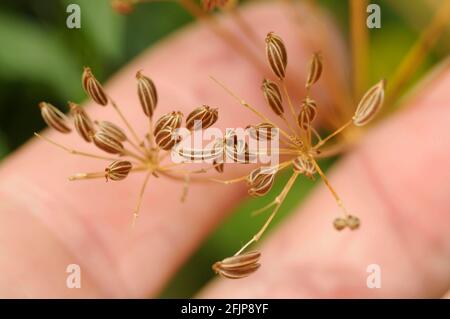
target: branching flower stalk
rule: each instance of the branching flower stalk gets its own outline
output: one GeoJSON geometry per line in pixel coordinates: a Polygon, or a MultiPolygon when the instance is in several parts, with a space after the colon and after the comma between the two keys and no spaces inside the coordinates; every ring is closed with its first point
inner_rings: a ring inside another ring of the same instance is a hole
{"type": "MultiPolygon", "coordinates": [[[[350,214],[340,197],[319,165],[318,160],[322,147],[350,126],[363,126],[372,120],[381,108],[384,98],[385,81],[383,79],[368,90],[360,101],[352,118],[342,126],[323,139],[313,128],[312,123],[317,113],[317,103],[310,95],[310,89],[321,77],[323,66],[322,60],[319,53],[314,54],[311,60],[305,83],[306,96],[297,106],[290,100],[288,89],[284,84],[287,65],[287,51],[282,39],[273,32],[269,32],[266,38],[266,54],[268,63],[283,90],[274,82],[268,79],[263,80],[262,89],[267,102],[275,115],[281,118],[289,129],[289,132],[279,127],[265,115],[241,98],[222,83],[215,79],[214,80],[235,98],[240,104],[254,113],[263,121],[265,130],[279,129],[284,152],[290,159],[276,166],[270,167],[261,166],[251,171],[248,175],[230,180],[220,181],[225,184],[230,184],[246,181],[249,187],[248,193],[252,196],[264,196],[271,190],[276,174],[284,169],[291,168],[292,174],[285,186],[274,200],[253,214],[258,214],[271,210],[270,215],[258,232],[232,256],[225,259],[213,265],[214,271],[227,278],[240,278],[253,272],[257,269],[257,259],[253,253],[246,253],[246,249],[260,239],[272,222],[293,185],[299,176],[303,175],[311,179],[318,174],[331,193],[342,213],[341,217],[336,217],[333,223],[336,230],[347,228],[354,230],[358,228],[360,224],[359,218],[350,214]],[[284,111],[285,104],[289,106],[290,121],[296,123],[296,127],[292,128],[284,111]],[[230,274],[230,267],[235,271],[241,270],[240,275],[230,274]],[[247,259],[251,260],[251,267],[246,263],[239,262],[247,259]],[[283,91],[286,102],[284,100],[281,91],[283,91]],[[234,260],[239,261],[235,265],[234,260]],[[229,266],[230,262],[233,266],[229,266]]],[[[250,127],[262,127],[261,124],[250,127]]]]}
{"type": "MultiPolygon", "coordinates": [[[[157,99],[156,89],[151,80],[138,71],[137,77],[140,102],[149,124],[148,134],[140,138],[117,105],[105,92],[103,88],[87,68],[83,74],[83,86],[88,94],[97,104],[114,108],[126,129],[126,133],[116,124],[104,121],[91,120],[85,110],[74,103],[70,103],[70,116],[66,115],[50,104],[44,102],[40,103],[42,116],[48,125],[63,134],[69,134],[74,128],[85,142],[93,145],[111,155],[103,155],[75,150],[36,133],[38,137],[72,154],[109,162],[103,171],[75,174],[69,179],[78,180],[105,178],[111,181],[121,181],[132,173],[145,173],[132,221],[137,219],[149,178],[162,176],[183,182],[182,198],[186,197],[188,187],[193,175],[214,169],[219,173],[224,172],[223,156],[237,158],[244,153],[243,163],[248,163],[251,157],[267,151],[283,156],[283,162],[270,167],[259,166],[246,175],[228,180],[213,178],[204,179],[225,184],[246,182],[251,196],[264,196],[271,190],[276,174],[283,170],[292,169],[292,175],[274,201],[252,213],[255,215],[270,211],[270,215],[257,233],[232,256],[215,263],[212,270],[224,277],[234,279],[246,277],[259,269],[260,252],[246,250],[261,238],[275,217],[292,186],[301,175],[311,179],[318,175],[332,194],[341,212],[332,222],[336,230],[346,229],[355,230],[360,226],[359,218],[351,214],[319,165],[318,160],[341,152],[349,144],[343,138],[345,132],[365,125],[373,119],[383,104],[385,89],[385,81],[381,80],[373,86],[360,98],[365,86],[368,64],[368,32],[357,33],[355,28],[365,28],[361,14],[361,4],[352,0],[354,17],[351,25],[354,54],[358,59],[353,61],[354,68],[353,91],[332,77],[332,94],[338,107],[327,118],[331,124],[331,133],[323,138],[312,125],[318,110],[317,102],[311,97],[311,88],[321,78],[323,63],[320,54],[313,54],[305,83],[306,96],[298,103],[292,100],[286,83],[287,53],[283,40],[272,32],[268,34],[265,41],[267,62],[276,79],[263,81],[262,88],[267,103],[274,113],[285,124],[282,129],[257,108],[248,103],[219,81],[212,78],[244,107],[257,115],[262,122],[247,127],[249,134],[258,141],[280,138],[280,147],[276,149],[259,149],[257,153],[248,152],[246,143],[239,140],[232,131],[222,140],[218,140],[212,150],[188,150],[178,147],[185,138],[174,133],[183,123],[183,114],[173,111],[160,117],[157,121],[153,120],[157,99]],[[185,163],[163,163],[172,151],[190,160],[213,158],[213,164],[207,169],[190,170],[179,167],[185,163]],[[353,114],[352,99],[359,102],[353,114]],[[330,142],[337,139],[342,140],[329,146],[330,142]],[[358,47],[356,43],[366,43],[358,47]]],[[[205,22],[213,33],[264,72],[267,68],[253,51],[258,45],[252,29],[236,11],[233,0],[202,0],[203,8],[193,0],[112,0],[112,6],[116,11],[126,14],[133,12],[135,4],[160,1],[178,3],[199,20],[205,22]],[[231,15],[239,29],[250,41],[244,43],[234,34],[220,25],[212,12],[216,9],[231,15]],[[247,43],[254,43],[252,48],[247,43]]],[[[413,73],[441,34],[447,21],[450,6],[442,4],[442,11],[437,13],[432,22],[396,72],[388,101],[389,106],[394,104],[413,73]]],[[[184,125],[190,132],[213,125],[217,119],[217,109],[202,105],[188,115],[184,125]],[[200,127],[195,121],[200,120],[200,127]]],[[[326,52],[330,51],[325,39],[321,41],[326,32],[322,22],[315,46],[326,52]]],[[[295,15],[294,0],[279,0],[288,4],[295,15]]],[[[311,8],[316,5],[310,1],[311,8]]]]}
{"type": "MultiPolygon", "coordinates": [[[[82,78],[82,85],[88,96],[99,105],[113,107],[123,124],[127,129],[127,133],[118,125],[108,121],[92,120],[84,108],[69,101],[70,115],[68,116],[49,103],[45,102],[39,103],[42,117],[48,126],[63,134],[70,134],[74,128],[84,142],[93,144],[97,149],[111,155],[107,156],[78,150],[64,145],[35,132],[36,136],[71,154],[87,157],[109,162],[102,171],[82,173],[77,173],[69,177],[70,181],[93,179],[104,179],[112,181],[122,181],[131,173],[143,172],[145,175],[133,214],[133,226],[139,214],[143,197],[150,178],[162,176],[189,181],[192,174],[205,173],[209,169],[193,170],[178,170],[183,163],[164,163],[166,159],[174,147],[186,138],[178,134],[178,129],[182,126],[183,114],[178,111],[173,111],[163,115],[155,122],[154,115],[158,100],[157,90],[152,80],[138,71],[136,75],[137,83],[137,92],[143,112],[148,121],[149,129],[147,134],[141,138],[126,117],[119,106],[106,92],[89,68],[85,68],[82,78]]],[[[186,126],[190,132],[211,126],[218,120],[218,110],[204,105],[193,110],[187,117],[186,126]],[[200,120],[201,128],[194,119],[200,120]]],[[[186,181],[183,189],[182,200],[186,197],[188,183],[186,181]]]]}

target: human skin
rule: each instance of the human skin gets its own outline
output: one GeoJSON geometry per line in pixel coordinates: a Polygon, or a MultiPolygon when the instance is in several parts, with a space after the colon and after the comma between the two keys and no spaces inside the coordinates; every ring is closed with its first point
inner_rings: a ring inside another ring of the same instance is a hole
{"type": "MultiPolygon", "coordinates": [[[[318,186],[307,201],[260,245],[262,266],[253,276],[239,280],[215,280],[199,293],[201,297],[441,297],[450,287],[450,171],[446,167],[450,160],[450,135],[448,131],[450,68],[444,67],[410,100],[402,111],[378,124],[329,171],[330,179],[352,213],[360,217],[363,223],[358,231],[335,231],[330,224],[339,211],[326,187],[318,186]],[[366,284],[367,268],[371,263],[381,266],[382,284],[381,289],[369,289],[366,284]]],[[[2,163],[0,172],[0,297],[155,297],[175,272],[202,241],[246,194],[244,185],[192,184],[187,202],[179,203],[182,184],[162,178],[151,180],[143,202],[141,215],[135,228],[130,228],[132,213],[143,175],[134,175],[121,182],[88,181],[70,182],[65,178],[75,172],[104,170],[105,163],[68,154],[34,138],[2,163]],[[79,264],[82,272],[82,288],[68,290],[66,267],[70,264],[79,264]]],[[[108,82],[106,89],[122,106],[140,133],[144,134],[147,122],[138,103],[134,74],[141,69],[155,81],[159,94],[158,115],[174,110],[181,110],[186,114],[201,103],[219,106],[219,127],[243,127],[258,120],[207,78],[213,75],[228,84],[247,100],[259,106],[264,106],[260,91],[261,73],[201,26],[194,26],[168,39],[133,61],[108,82]]],[[[306,64],[313,49],[307,46],[293,29],[284,9],[270,5],[260,5],[246,9],[245,15],[255,26],[262,42],[267,31],[274,31],[282,36],[288,47],[289,55],[288,78],[303,82],[306,64]]],[[[49,130],[46,135],[65,144],[91,151],[76,134],[62,136],[49,130]]],[[[112,109],[86,103],[92,118],[118,121],[112,109]]],[[[327,99],[328,87],[322,84],[316,92],[320,101],[327,99]]],[[[231,176],[241,176],[245,167],[234,167],[231,176]]],[[[329,44],[340,53],[340,43],[329,44]]]]}

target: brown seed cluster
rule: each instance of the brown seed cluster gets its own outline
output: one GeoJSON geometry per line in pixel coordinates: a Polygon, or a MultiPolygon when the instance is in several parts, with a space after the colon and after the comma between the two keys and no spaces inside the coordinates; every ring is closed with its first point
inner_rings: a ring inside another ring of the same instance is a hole
{"type": "Polygon", "coordinates": [[[266,195],[272,188],[276,175],[285,168],[291,167],[292,175],[278,196],[270,203],[253,214],[258,214],[267,210],[273,210],[266,221],[260,229],[235,255],[213,265],[214,271],[227,278],[240,278],[254,272],[259,267],[256,263],[261,253],[245,252],[248,247],[258,241],[267,229],[298,177],[303,176],[313,180],[318,174],[333,196],[344,217],[337,217],[333,223],[335,229],[340,230],[347,228],[354,230],[359,228],[360,222],[358,217],[348,214],[347,210],[338,194],[318,164],[319,156],[327,143],[345,129],[351,125],[359,126],[368,123],[382,106],[385,82],[380,82],[367,91],[359,103],[352,119],[323,139],[314,128],[312,123],[317,116],[319,105],[310,95],[312,87],[319,81],[323,72],[323,62],[320,53],[314,53],[310,62],[305,83],[306,97],[297,105],[292,100],[286,85],[287,51],[282,38],[271,31],[265,39],[267,63],[278,81],[264,79],[262,85],[263,95],[268,106],[275,115],[282,119],[286,127],[280,127],[254,107],[250,105],[218,81],[238,102],[255,113],[263,121],[259,124],[246,126],[251,137],[259,141],[273,139],[271,132],[275,129],[279,132],[281,146],[275,151],[290,158],[277,165],[269,167],[261,166],[254,169],[245,177],[222,182],[228,184],[245,180],[249,187],[248,194],[258,197],[266,195]],[[286,104],[289,109],[290,117],[287,117],[286,104]]]}
{"type": "MultiPolygon", "coordinates": [[[[68,178],[72,180],[104,178],[113,181],[123,181],[132,173],[145,172],[146,176],[144,180],[134,213],[134,220],[138,215],[149,176],[165,176],[172,179],[189,180],[191,174],[203,173],[207,170],[181,170],[176,167],[184,164],[163,163],[175,146],[183,140],[178,131],[183,125],[184,115],[179,111],[172,111],[162,115],[154,122],[155,114],[158,102],[158,95],[154,82],[139,70],[136,75],[137,94],[143,113],[143,119],[149,126],[148,133],[140,138],[117,103],[107,95],[106,91],[102,85],[95,77],[90,68],[86,67],[82,74],[81,83],[87,95],[96,103],[103,106],[111,106],[117,114],[127,131],[114,122],[102,120],[92,120],[84,107],[69,101],[70,116],[66,115],[51,104],[44,102],[39,103],[42,116],[48,126],[62,133],[69,134],[74,128],[83,141],[90,143],[99,150],[105,152],[107,156],[93,153],[89,153],[70,148],[47,138],[36,133],[37,136],[72,154],[88,157],[108,162],[106,168],[97,172],[85,173],[78,173],[68,178]]],[[[218,119],[218,109],[205,105],[194,109],[188,116],[185,123],[186,128],[191,131],[209,127],[215,124],[218,119]]],[[[224,163],[215,162],[209,167],[219,172],[224,171],[224,163]]]]}
{"type": "Polygon", "coordinates": [[[359,228],[360,224],[360,219],[355,216],[349,215],[344,218],[340,217],[335,219],[333,224],[335,228],[335,229],[339,231],[344,229],[345,228],[349,228],[350,230],[354,230],[359,228]]]}
{"type": "MultiPolygon", "coordinates": [[[[36,135],[72,154],[90,157],[109,162],[98,172],[75,174],[70,180],[102,178],[113,181],[123,181],[132,173],[145,172],[145,176],[134,212],[134,221],[138,216],[149,178],[163,176],[184,181],[183,200],[192,175],[212,169],[223,174],[225,158],[230,158],[239,163],[249,163],[254,156],[251,152],[246,141],[238,137],[234,131],[227,132],[224,138],[218,139],[210,150],[176,150],[185,137],[179,135],[179,129],[183,127],[191,134],[214,125],[218,120],[218,109],[205,105],[198,106],[185,117],[181,111],[173,111],[157,116],[158,94],[155,82],[141,71],[136,74],[136,87],[143,118],[149,126],[147,134],[140,138],[116,102],[111,98],[89,68],[85,67],[82,76],[82,86],[87,94],[96,104],[112,107],[117,113],[126,131],[112,121],[92,120],[84,108],[69,101],[70,116],[66,115],[51,104],[44,102],[39,103],[42,116],[48,126],[64,134],[72,133],[73,127],[83,141],[106,153],[102,155],[83,152],[69,148],[36,133],[36,135]],[[162,163],[169,153],[175,151],[187,159],[213,160],[208,169],[193,170],[179,169],[184,163],[162,163]]],[[[290,168],[291,176],[277,197],[254,214],[270,210],[270,214],[258,232],[232,256],[214,263],[213,270],[224,278],[237,279],[247,277],[260,267],[259,259],[262,254],[258,251],[247,251],[248,247],[257,242],[263,235],[271,223],[297,179],[302,176],[311,179],[319,176],[330,191],[343,215],[332,222],[335,230],[354,229],[361,227],[359,218],[348,213],[340,197],[318,164],[320,154],[326,153],[326,145],[348,127],[365,125],[373,119],[382,106],[384,100],[385,80],[378,82],[363,95],[352,118],[345,124],[323,138],[315,129],[314,122],[321,107],[311,96],[314,85],[319,82],[324,72],[324,61],[319,53],[314,53],[309,64],[304,85],[305,95],[299,102],[291,99],[286,83],[288,59],[287,49],[282,37],[270,31],[265,38],[265,53],[268,66],[275,79],[263,79],[261,89],[267,105],[273,114],[282,120],[283,126],[278,125],[258,109],[249,104],[227,89],[241,105],[255,113],[259,118],[259,123],[247,125],[246,129],[250,137],[260,142],[269,141],[279,137],[280,147],[269,150],[283,157],[283,161],[277,165],[256,167],[244,176],[220,182],[227,184],[246,181],[250,196],[260,197],[269,193],[279,172],[290,168]]],[[[130,0],[113,0],[112,5],[115,10],[125,14],[131,12],[137,2],[130,0]]],[[[205,10],[209,11],[227,5],[227,0],[202,1],[205,10]]]]}

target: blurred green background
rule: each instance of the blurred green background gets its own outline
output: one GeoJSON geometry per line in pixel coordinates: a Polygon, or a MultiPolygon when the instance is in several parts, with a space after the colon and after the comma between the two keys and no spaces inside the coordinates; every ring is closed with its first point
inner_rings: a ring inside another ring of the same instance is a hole
{"type": "MultiPolygon", "coordinates": [[[[44,126],[36,103],[42,100],[52,101],[56,105],[64,105],[68,99],[78,101],[84,99],[80,81],[81,66],[88,65],[96,69],[96,76],[103,81],[138,54],[160,39],[193,20],[190,15],[174,3],[157,3],[141,5],[130,16],[121,16],[111,10],[109,0],[1,0],[0,5],[0,105],[0,158],[17,148],[44,126]],[[66,26],[66,6],[71,3],[80,4],[82,11],[82,28],[69,30],[66,26]]],[[[284,175],[278,179],[270,196],[257,200],[247,200],[209,237],[162,293],[162,297],[190,297],[208,280],[213,276],[210,265],[219,258],[229,255],[257,230],[263,220],[257,217],[251,218],[249,212],[273,199],[283,186],[288,176],[284,175]]],[[[371,79],[376,80],[391,74],[432,16],[434,0],[382,0],[370,2],[379,4],[382,9],[382,29],[371,29],[371,79]]],[[[315,184],[302,179],[290,193],[274,223],[280,222],[307,194],[315,184]]],[[[343,33],[348,34],[347,0],[322,0],[317,2],[332,13],[343,33]]],[[[429,57],[415,78],[419,79],[431,66],[448,52],[449,43],[443,42],[429,57]]],[[[333,159],[324,164],[329,167],[333,159]]]]}

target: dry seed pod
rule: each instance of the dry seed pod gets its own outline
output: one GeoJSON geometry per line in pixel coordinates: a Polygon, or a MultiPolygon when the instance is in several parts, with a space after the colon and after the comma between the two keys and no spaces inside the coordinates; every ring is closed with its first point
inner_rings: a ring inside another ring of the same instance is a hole
{"type": "Polygon", "coordinates": [[[224,163],[219,163],[215,160],[213,160],[213,164],[214,168],[217,172],[222,173],[224,172],[224,163]]]}
{"type": "Polygon", "coordinates": [[[114,0],[111,2],[111,6],[113,10],[120,14],[127,15],[133,12],[134,11],[134,7],[132,2],[129,0],[114,0]]]}
{"type": "Polygon", "coordinates": [[[128,175],[132,168],[132,166],[131,162],[127,161],[113,161],[105,170],[105,176],[107,180],[110,179],[114,181],[119,181],[125,179],[128,175]]]}
{"type": "Polygon", "coordinates": [[[252,138],[259,141],[260,140],[271,140],[276,136],[278,135],[278,128],[277,128],[273,125],[270,123],[266,123],[264,122],[253,126],[254,125],[251,125],[247,126],[246,130],[247,130],[251,138],[252,138]]]}
{"type": "Polygon", "coordinates": [[[307,158],[305,158],[301,156],[299,156],[293,160],[293,167],[294,171],[299,172],[299,173],[304,175],[309,178],[312,179],[316,172],[316,169],[312,161],[307,158]]]}
{"type": "Polygon", "coordinates": [[[277,84],[267,79],[264,79],[261,88],[263,91],[266,100],[268,104],[271,108],[275,114],[280,115],[284,113],[284,111],[282,103],[282,95],[280,90],[277,84]]]}
{"type": "Polygon", "coordinates": [[[212,267],[214,272],[226,278],[233,279],[238,279],[246,277],[251,274],[255,272],[260,266],[259,259],[261,255],[259,251],[253,251],[239,255],[226,258],[221,261],[215,263],[212,267]]]}
{"type": "Polygon", "coordinates": [[[336,218],[333,223],[335,229],[339,231],[344,229],[347,225],[347,221],[345,219],[341,218],[336,218]]]}
{"type": "Polygon", "coordinates": [[[155,124],[154,135],[156,136],[159,131],[166,128],[177,129],[181,127],[183,115],[181,112],[177,111],[173,111],[171,112],[166,114],[160,117],[155,124]]]}
{"type": "Polygon", "coordinates": [[[269,32],[267,35],[265,40],[266,44],[266,55],[270,66],[275,75],[281,80],[285,79],[285,74],[287,63],[287,54],[285,46],[281,38],[273,33],[274,32],[269,32]]]}
{"type": "Polygon", "coordinates": [[[225,6],[229,0],[202,0],[203,9],[206,11],[211,11],[215,9],[216,8],[225,6]]]}
{"type": "Polygon", "coordinates": [[[82,77],[82,85],[85,91],[88,95],[90,97],[97,103],[103,106],[106,106],[108,102],[108,99],[106,94],[102,86],[98,80],[96,79],[92,73],[91,69],[89,67],[85,67],[84,70],[82,77]]]}
{"type": "Polygon", "coordinates": [[[355,230],[355,229],[359,228],[360,224],[360,221],[358,217],[352,215],[348,215],[347,217],[346,224],[351,230],[355,230]]]}
{"type": "Polygon", "coordinates": [[[41,115],[46,124],[50,127],[62,133],[66,134],[71,132],[71,130],[67,123],[68,123],[68,119],[66,115],[55,107],[49,103],[45,102],[40,102],[39,107],[41,111],[41,115]]]}
{"type": "Polygon", "coordinates": [[[146,115],[151,118],[152,117],[158,101],[158,97],[156,88],[152,80],[141,73],[139,70],[136,75],[138,82],[138,96],[143,110],[146,115]]]}
{"type": "Polygon", "coordinates": [[[359,103],[354,116],[353,117],[353,121],[354,125],[358,126],[362,126],[366,124],[371,120],[372,120],[381,107],[383,103],[384,98],[384,94],[385,80],[381,80],[367,91],[359,103]]]}
{"type": "Polygon", "coordinates": [[[323,68],[322,63],[322,58],[319,53],[314,53],[312,59],[310,63],[309,70],[307,78],[305,87],[308,89],[315,83],[318,81],[322,73],[323,68]]]}
{"type": "Polygon", "coordinates": [[[99,130],[94,134],[93,139],[95,145],[106,152],[113,154],[123,154],[124,150],[122,143],[113,136],[102,130],[99,130]]]}
{"type": "Polygon", "coordinates": [[[155,140],[158,146],[162,149],[168,151],[172,149],[181,139],[182,138],[175,133],[175,129],[171,127],[165,127],[161,129],[155,135],[155,140]]]}
{"type": "Polygon", "coordinates": [[[317,106],[315,101],[308,97],[301,102],[301,109],[298,118],[298,124],[302,129],[307,130],[311,123],[315,118],[317,113],[317,106]]]}
{"type": "Polygon", "coordinates": [[[205,129],[211,127],[217,121],[218,117],[218,109],[213,109],[206,105],[202,106],[197,108],[189,114],[186,120],[186,127],[188,130],[192,130],[205,129]]]}
{"type": "Polygon", "coordinates": [[[127,136],[126,135],[121,128],[116,125],[115,124],[108,121],[101,121],[99,122],[95,121],[95,123],[99,128],[101,130],[107,134],[108,135],[121,142],[123,142],[127,140],[127,136]]]}
{"type": "Polygon", "coordinates": [[[87,113],[85,112],[83,108],[73,102],[69,102],[69,106],[72,116],[74,120],[74,125],[78,133],[86,142],[90,143],[94,134],[94,129],[93,124],[87,113]]]}
{"type": "Polygon", "coordinates": [[[247,184],[251,187],[248,192],[252,196],[258,197],[259,196],[263,196],[269,192],[273,185],[275,175],[278,170],[274,167],[259,167],[251,172],[247,178],[247,184]]]}

